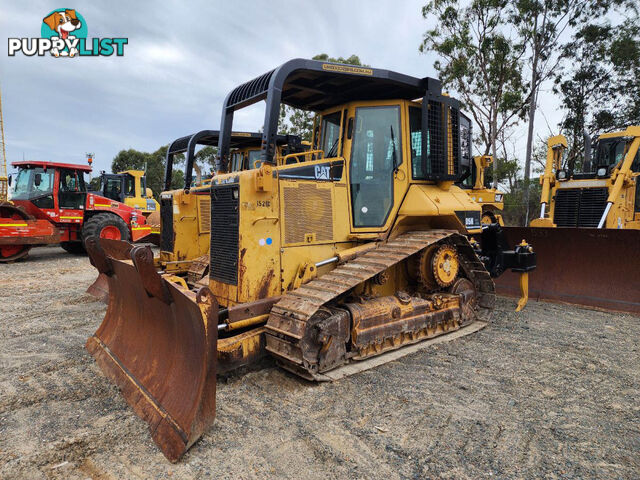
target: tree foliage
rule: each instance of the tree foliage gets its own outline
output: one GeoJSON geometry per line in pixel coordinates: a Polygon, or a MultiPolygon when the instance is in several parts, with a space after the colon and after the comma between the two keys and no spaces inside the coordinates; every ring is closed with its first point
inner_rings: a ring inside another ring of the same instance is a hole
{"type": "MultiPolygon", "coordinates": [[[[473,0],[466,2],[456,0],[430,0],[423,8],[423,16],[434,26],[425,33],[420,51],[434,51],[438,57],[434,65],[444,86],[453,90],[470,113],[479,129],[476,139],[486,154],[492,153],[495,158],[493,177],[496,182],[501,181],[498,139],[506,137],[521,118],[528,121],[527,143],[521,184],[524,194],[518,204],[526,206],[539,200],[529,195],[531,164],[535,165],[534,132],[535,114],[542,85],[554,78],[567,115],[562,127],[576,145],[582,142],[582,129],[586,126],[605,130],[640,121],[640,44],[638,36],[637,0],[473,0]],[[622,19],[612,26],[612,19],[622,19]]],[[[513,191],[520,188],[517,182],[511,185],[513,191]]]]}
{"type": "Polygon", "coordinates": [[[595,19],[575,32],[570,43],[565,46],[562,53],[562,68],[556,73],[554,90],[561,98],[562,106],[566,113],[560,125],[569,142],[569,153],[571,164],[579,168],[584,151],[583,130],[593,137],[597,134],[623,128],[629,125],[640,124],[640,23],[636,9],[631,9],[632,14],[616,25],[607,17],[595,19]]]}
{"type": "MultiPolygon", "coordinates": [[[[152,153],[144,152],[133,149],[121,150],[114,158],[112,162],[112,172],[115,173],[129,169],[142,170],[146,171],[146,181],[147,187],[152,189],[154,195],[157,199],[164,188],[164,174],[166,163],[166,153],[169,146],[163,146],[152,153]]],[[[172,178],[171,188],[175,189],[184,187],[184,175],[181,169],[174,168],[172,178]]],[[[177,155],[174,160],[174,166],[184,161],[184,155],[177,155]]]]}
{"type": "Polygon", "coordinates": [[[526,48],[527,56],[529,92],[528,125],[524,172],[525,194],[525,204],[529,200],[528,186],[530,182],[531,166],[534,143],[534,127],[539,93],[542,85],[554,75],[560,61],[560,52],[572,43],[565,43],[566,33],[573,30],[579,30],[592,19],[608,13],[617,4],[628,3],[629,0],[517,0],[510,3],[510,12],[509,21],[518,35],[519,40],[526,48]]]}
{"type": "MultiPolygon", "coordinates": [[[[421,52],[433,51],[440,57],[435,61],[434,66],[445,88],[452,89],[470,113],[479,129],[476,141],[484,155],[496,155],[498,138],[525,116],[527,104],[526,89],[522,76],[524,47],[512,39],[505,25],[509,10],[509,2],[505,0],[474,0],[468,5],[456,0],[431,0],[422,8],[423,17],[433,26],[424,33],[423,41],[419,48],[421,52]]],[[[494,165],[494,178],[496,178],[497,161],[494,165]]]]}

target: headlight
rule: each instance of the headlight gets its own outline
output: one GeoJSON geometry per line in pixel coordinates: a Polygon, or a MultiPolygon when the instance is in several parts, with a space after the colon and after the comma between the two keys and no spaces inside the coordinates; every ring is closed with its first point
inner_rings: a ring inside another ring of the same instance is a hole
{"type": "Polygon", "coordinates": [[[562,170],[558,172],[557,176],[558,180],[566,180],[567,176],[566,171],[562,170]]]}
{"type": "Polygon", "coordinates": [[[602,177],[606,176],[607,172],[607,168],[606,167],[602,167],[597,170],[597,176],[602,177]]]}
{"type": "Polygon", "coordinates": [[[502,202],[503,199],[503,195],[501,194],[495,194],[495,201],[498,202],[502,202]]]}

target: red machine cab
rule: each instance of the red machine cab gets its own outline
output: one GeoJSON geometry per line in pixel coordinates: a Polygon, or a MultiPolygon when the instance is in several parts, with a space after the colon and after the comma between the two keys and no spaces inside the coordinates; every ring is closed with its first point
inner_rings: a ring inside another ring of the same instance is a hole
{"type": "Polygon", "coordinates": [[[91,236],[113,239],[137,241],[151,233],[151,228],[146,223],[143,215],[127,205],[87,191],[85,175],[92,171],[91,166],[39,161],[19,161],[11,164],[18,168],[12,187],[11,202],[0,204],[0,262],[12,261],[26,256],[31,247],[49,244],[59,244],[69,253],[80,253],[84,251],[84,241],[91,236]]]}

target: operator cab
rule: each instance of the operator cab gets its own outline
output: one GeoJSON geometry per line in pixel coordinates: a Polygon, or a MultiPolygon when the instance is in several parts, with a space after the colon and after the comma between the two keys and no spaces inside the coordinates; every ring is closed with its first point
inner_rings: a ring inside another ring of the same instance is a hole
{"type": "MultiPolygon", "coordinates": [[[[184,188],[187,192],[193,186],[193,174],[197,147],[218,146],[220,135],[220,130],[203,130],[196,133],[174,140],[170,145],[167,151],[164,184],[164,192],[172,191],[173,171],[173,165],[179,155],[186,154],[186,163],[184,171],[184,188]]],[[[231,173],[260,168],[262,164],[261,153],[262,134],[255,132],[232,132],[229,141],[229,160],[224,167],[211,173],[231,173]]],[[[287,164],[302,161],[303,154],[308,148],[297,135],[277,135],[275,141],[279,159],[287,164]]],[[[207,179],[209,184],[211,179],[207,179]]]]}
{"type": "MultiPolygon", "coordinates": [[[[622,161],[631,143],[631,139],[624,137],[614,137],[610,138],[603,138],[598,141],[596,148],[596,154],[591,166],[591,171],[601,178],[610,176],[612,172],[622,161]]],[[[640,172],[640,150],[635,158],[632,168],[633,172],[640,172]]]]}
{"type": "Polygon", "coordinates": [[[48,162],[33,162],[26,161],[12,163],[13,166],[18,167],[18,172],[13,183],[12,200],[17,201],[28,201],[40,209],[83,209],[87,190],[84,175],[91,171],[90,167],[48,162]]]}
{"type": "MultiPolygon", "coordinates": [[[[600,136],[594,146],[595,154],[592,159],[589,153],[585,154],[585,159],[579,164],[574,166],[575,162],[567,158],[563,158],[563,166],[557,173],[559,180],[574,179],[579,180],[601,178],[609,178],[616,167],[618,167],[624,159],[627,152],[631,145],[633,138],[625,135],[615,134],[605,134],[600,136]]],[[[640,151],[636,156],[632,166],[632,172],[640,172],[640,151]]]]}
{"type": "MultiPolygon", "coordinates": [[[[461,231],[481,231],[481,208],[453,184],[461,179],[463,160],[471,164],[470,121],[461,113],[458,101],[441,92],[440,82],[430,78],[415,78],[389,71],[324,63],[299,59],[290,61],[278,68],[244,84],[232,91],[225,100],[220,132],[231,131],[234,111],[266,99],[264,128],[260,152],[262,166],[278,167],[277,178],[304,181],[320,181],[346,186],[351,234],[371,238],[397,226],[398,215],[404,210],[400,221],[428,223],[432,222],[442,228],[457,228],[461,231]],[[277,157],[276,139],[281,104],[315,113],[311,150],[306,153],[309,159],[301,164],[282,163],[277,157]],[[444,192],[450,200],[447,214],[443,214],[444,208],[431,203],[429,197],[441,199],[433,187],[444,192]],[[407,195],[412,197],[406,204],[428,204],[424,211],[401,207],[407,195]]],[[[233,160],[230,135],[220,134],[216,171],[228,172],[228,166],[233,160]]],[[[212,193],[217,184],[236,181],[227,175],[214,182],[212,193]]]]}
{"type": "MultiPolygon", "coordinates": [[[[450,181],[458,176],[458,172],[473,168],[473,160],[471,156],[471,122],[464,114],[449,116],[449,128],[455,130],[460,124],[460,136],[453,135],[451,144],[447,148],[445,139],[435,119],[440,117],[439,105],[429,105],[432,126],[423,145],[423,116],[421,100],[392,99],[384,100],[350,102],[319,113],[315,120],[311,152],[318,152],[317,156],[327,161],[346,160],[347,177],[349,183],[352,225],[354,229],[379,229],[388,228],[409,184],[435,184],[439,179],[450,181]],[[426,149],[426,156],[421,153],[426,149]]],[[[316,175],[325,176],[327,180],[338,181],[342,176],[342,170],[333,163],[329,171],[312,172],[316,175]]],[[[472,219],[479,215],[461,212],[462,216],[471,215],[470,220],[459,218],[468,229],[480,225],[472,219]]]]}
{"type": "MultiPolygon", "coordinates": [[[[136,198],[135,183],[135,176],[125,172],[118,174],[109,174],[103,173],[96,180],[95,190],[91,189],[105,197],[118,202],[125,203],[125,198],[136,198]]],[[[141,178],[141,191],[146,192],[146,179],[143,175],[141,178]]]]}

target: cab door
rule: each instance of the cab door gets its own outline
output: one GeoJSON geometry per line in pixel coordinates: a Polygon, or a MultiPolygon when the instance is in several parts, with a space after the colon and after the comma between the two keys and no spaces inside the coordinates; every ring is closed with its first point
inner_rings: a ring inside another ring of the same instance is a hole
{"type": "Polygon", "coordinates": [[[370,102],[350,108],[347,138],[351,141],[345,147],[345,153],[349,152],[349,165],[348,169],[349,181],[351,226],[353,232],[382,232],[390,227],[398,207],[408,185],[408,175],[403,153],[403,140],[405,136],[402,119],[406,113],[406,102],[379,102],[375,105],[370,102]]]}

